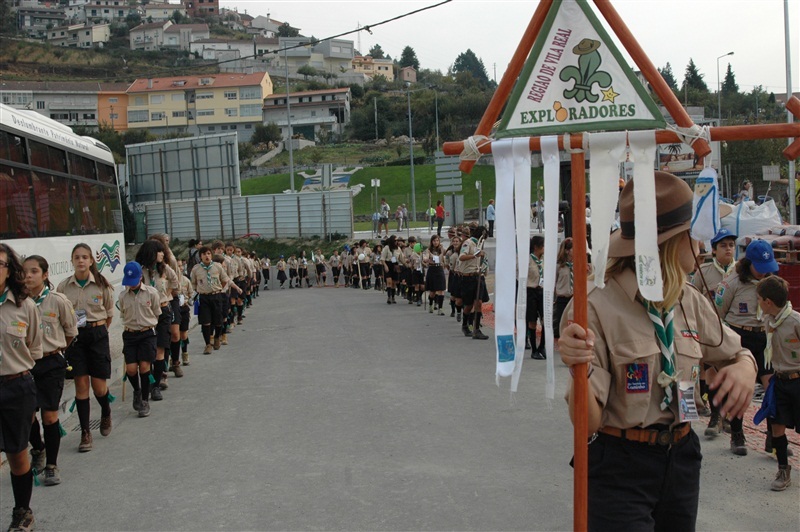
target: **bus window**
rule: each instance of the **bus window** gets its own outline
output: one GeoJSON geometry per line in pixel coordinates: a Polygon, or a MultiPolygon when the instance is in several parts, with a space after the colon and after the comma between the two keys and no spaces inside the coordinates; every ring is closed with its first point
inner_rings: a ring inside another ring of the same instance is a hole
{"type": "Polygon", "coordinates": [[[0,234],[4,238],[26,238],[36,236],[36,217],[32,202],[30,177],[28,172],[0,165],[0,234]]]}
{"type": "Polygon", "coordinates": [[[38,167],[60,172],[67,173],[66,151],[55,148],[45,144],[30,140],[29,143],[31,152],[30,157],[31,158],[30,165],[38,167]]]}
{"type": "Polygon", "coordinates": [[[99,162],[98,161],[97,166],[98,179],[102,182],[111,184],[115,185],[117,181],[116,178],[116,174],[114,166],[107,165],[99,162]]]}
{"type": "Polygon", "coordinates": [[[95,170],[95,165],[94,161],[85,157],[72,153],[69,154],[70,171],[70,175],[75,175],[93,180],[97,178],[95,170]]]}
{"type": "Polygon", "coordinates": [[[50,174],[33,172],[33,178],[35,199],[39,216],[39,228],[40,236],[64,236],[71,234],[69,189],[67,183],[67,178],[50,174]]]}
{"type": "Polygon", "coordinates": [[[0,131],[0,160],[8,160],[13,162],[27,164],[23,139],[20,137],[8,132],[0,131]]]}

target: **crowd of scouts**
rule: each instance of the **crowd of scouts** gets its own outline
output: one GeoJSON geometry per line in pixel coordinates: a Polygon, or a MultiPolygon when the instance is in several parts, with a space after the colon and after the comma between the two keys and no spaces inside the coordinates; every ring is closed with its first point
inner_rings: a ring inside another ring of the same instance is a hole
{"type": "MultiPolygon", "coordinates": [[[[62,483],[58,462],[60,440],[65,433],[57,416],[66,378],[75,380],[75,401],[81,433],[79,453],[93,450],[89,395],[91,390],[101,409],[99,433],[107,437],[112,431],[111,404],[115,399],[107,386],[112,374],[109,329],[115,316],[115,290],[98,270],[92,249],[86,244],[77,244],[70,255],[74,273],[55,288],[49,280],[49,263],[44,257],[33,255],[21,260],[10,246],[0,243],[0,434],[0,451],[5,452],[9,462],[14,505],[9,531],[31,531],[35,521],[30,505],[33,485],[41,477],[45,487],[62,483]]],[[[169,235],[156,234],[140,246],[134,261],[124,265],[122,289],[117,302],[121,319],[125,378],[133,390],[133,407],[139,417],[150,416],[150,401],[162,401],[169,371],[177,378],[185,376],[182,367],[190,365],[188,332],[191,314],[194,306],[205,342],[204,354],[210,354],[228,343],[227,334],[246,317],[243,312],[258,295],[262,278],[261,261],[238,246],[216,242],[209,248],[195,241],[187,262],[176,260],[169,247],[169,235]]]]}

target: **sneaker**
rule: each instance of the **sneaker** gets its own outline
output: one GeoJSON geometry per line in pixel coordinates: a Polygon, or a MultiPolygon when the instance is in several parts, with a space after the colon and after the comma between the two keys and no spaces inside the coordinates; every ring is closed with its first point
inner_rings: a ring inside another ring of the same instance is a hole
{"type": "Polygon", "coordinates": [[[57,466],[53,465],[47,465],[44,471],[44,482],[43,482],[45,486],[52,486],[60,484],[61,482],[60,472],[57,466]]]}
{"type": "Polygon", "coordinates": [[[715,438],[722,433],[722,420],[719,412],[713,410],[707,427],[705,430],[704,434],[706,438],[711,439],[715,438]]]}
{"type": "Polygon", "coordinates": [[[213,349],[215,350],[219,350],[221,345],[221,339],[218,337],[214,339],[213,349]]]}
{"type": "Polygon", "coordinates": [[[735,432],[731,434],[731,442],[730,444],[732,453],[739,456],[746,456],[748,453],[745,436],[743,432],[735,432]]]}
{"type": "Polygon", "coordinates": [[[183,369],[182,371],[180,363],[176,363],[172,365],[171,369],[173,373],[176,378],[180,378],[184,376],[183,369]]]}
{"type": "Polygon", "coordinates": [[[434,311],[434,309],[432,305],[429,305],[428,307],[428,311],[429,313],[433,313],[434,311]]]}
{"type": "Polygon", "coordinates": [[[133,409],[138,412],[141,408],[142,404],[142,394],[141,390],[136,390],[135,392],[134,390],[133,405],[133,409]]]}
{"type": "Polygon", "coordinates": [[[169,387],[167,380],[167,375],[168,374],[164,373],[161,380],[156,388],[158,388],[163,391],[163,390],[167,390],[169,387]]]}
{"type": "Polygon", "coordinates": [[[38,473],[42,473],[46,465],[46,452],[44,449],[40,450],[31,449],[30,453],[32,458],[30,460],[31,464],[31,468],[35,470],[38,473]]]}
{"type": "Polygon", "coordinates": [[[12,521],[8,529],[9,532],[27,532],[32,531],[35,520],[32,511],[28,508],[17,507],[13,509],[12,521]]]}
{"type": "Polygon", "coordinates": [[[444,316],[445,314],[445,313],[442,308],[439,308],[438,315],[440,316],[444,316]]]}
{"type": "Polygon", "coordinates": [[[472,334],[472,338],[475,339],[484,340],[489,339],[489,336],[485,335],[479,328],[475,328],[475,329],[472,334]]]}
{"type": "Polygon", "coordinates": [[[187,366],[190,365],[188,352],[183,352],[182,355],[182,362],[183,366],[187,366]]]}
{"type": "Polygon", "coordinates": [[[212,352],[212,346],[209,344],[205,346],[203,353],[205,355],[210,355],[212,352]]]}
{"type": "Polygon", "coordinates": [[[148,417],[150,414],[150,410],[149,401],[142,401],[141,407],[138,411],[138,417],[142,418],[143,417],[148,417]]]}
{"type": "Polygon", "coordinates": [[[110,415],[108,416],[102,416],[100,426],[100,432],[102,436],[107,437],[111,433],[112,429],[112,420],[110,415]]]}
{"type": "Polygon", "coordinates": [[[154,386],[151,391],[151,400],[155,401],[159,401],[163,400],[163,396],[161,390],[158,386],[154,386]]]}
{"type": "Polygon", "coordinates": [[[791,465],[785,466],[779,466],[779,469],[774,481],[772,482],[771,487],[771,491],[783,491],[791,485],[791,477],[790,479],[791,465]]]}
{"type": "Polygon", "coordinates": [[[81,439],[78,450],[82,453],[91,451],[93,447],[93,443],[91,431],[83,430],[81,434],[81,439]]]}
{"type": "Polygon", "coordinates": [[[472,331],[466,323],[463,323],[462,326],[462,332],[466,337],[472,336],[472,331]]]}
{"type": "Polygon", "coordinates": [[[457,322],[461,322],[462,320],[462,314],[463,313],[459,312],[456,314],[456,318],[457,322]]]}
{"type": "Polygon", "coordinates": [[[223,334],[220,341],[221,345],[228,345],[228,343],[227,334],[223,334]]]}

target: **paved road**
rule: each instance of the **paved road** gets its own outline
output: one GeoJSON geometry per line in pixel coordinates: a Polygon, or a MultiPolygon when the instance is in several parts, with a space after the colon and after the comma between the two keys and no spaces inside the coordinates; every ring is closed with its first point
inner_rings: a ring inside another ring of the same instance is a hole
{"type": "MultiPolygon", "coordinates": [[[[495,386],[492,343],[465,339],[452,318],[433,316],[406,304],[389,305],[375,292],[331,289],[272,290],[257,300],[244,323],[230,337],[230,345],[210,356],[196,355],[202,341],[198,330],[192,331],[192,363],[183,379],[172,378],[164,402],[152,403],[152,417],[138,420],[130,406],[131,394],[114,405],[114,432],[104,439],[95,431],[95,451],[80,455],[74,417],[67,422],[60,463],[64,483],[57,487],[35,487],[33,503],[39,530],[563,530],[571,529],[571,434],[564,403],[559,399],[549,406],[544,397],[545,363],[525,360],[520,391],[512,407],[508,392],[495,386]]],[[[726,451],[727,441],[706,442],[699,529],[723,530],[798,530],[798,482],[783,494],[767,490],[777,465],[762,452],[738,459],[726,451]]],[[[0,476],[0,525],[6,526],[13,505],[7,469],[0,476]]],[[[557,363],[557,397],[561,397],[568,374],[557,363]]],[[[121,398],[119,384],[112,391],[121,398]]]]}

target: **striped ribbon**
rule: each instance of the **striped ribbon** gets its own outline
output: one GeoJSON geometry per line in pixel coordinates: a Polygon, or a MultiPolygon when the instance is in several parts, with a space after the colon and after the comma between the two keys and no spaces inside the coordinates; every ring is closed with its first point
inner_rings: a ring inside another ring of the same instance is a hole
{"type": "Polygon", "coordinates": [[[660,406],[661,410],[667,410],[673,399],[672,385],[676,382],[677,377],[675,369],[674,334],[673,322],[674,320],[674,307],[665,313],[661,313],[651,302],[643,303],[647,309],[648,315],[654,327],[656,339],[660,350],[661,356],[662,370],[658,377],[657,382],[661,385],[664,390],[665,395],[661,402],[660,406]]]}

